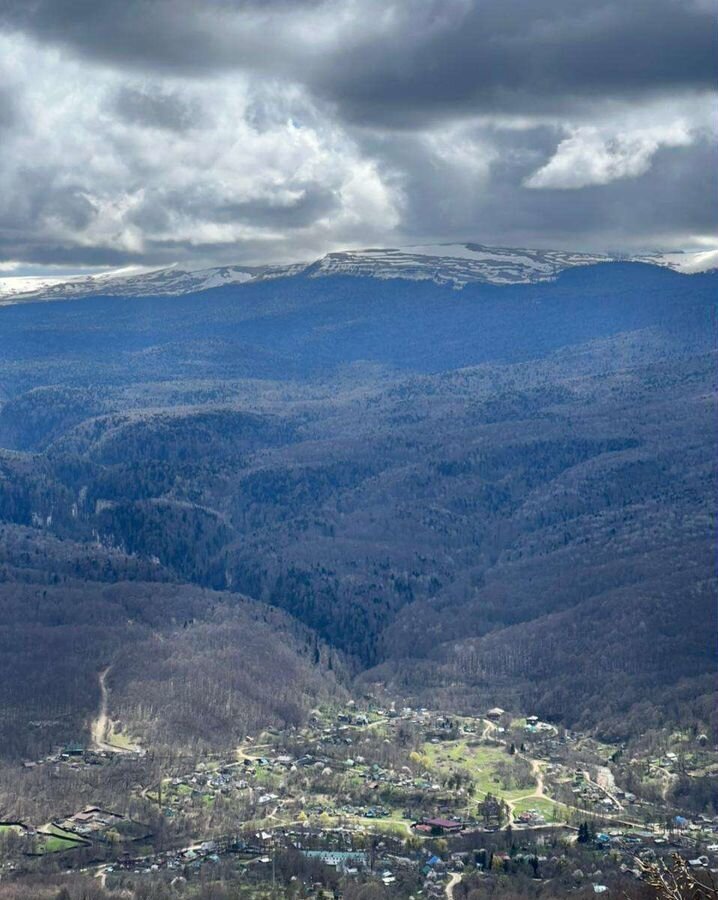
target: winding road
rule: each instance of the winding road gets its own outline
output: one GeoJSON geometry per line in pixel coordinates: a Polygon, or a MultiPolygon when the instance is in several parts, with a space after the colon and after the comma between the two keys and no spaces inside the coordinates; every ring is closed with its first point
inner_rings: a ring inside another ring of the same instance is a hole
{"type": "Polygon", "coordinates": [[[445,888],[445,894],[448,900],[453,900],[454,894],[454,888],[461,880],[461,875],[458,873],[452,873],[448,882],[445,888]]]}

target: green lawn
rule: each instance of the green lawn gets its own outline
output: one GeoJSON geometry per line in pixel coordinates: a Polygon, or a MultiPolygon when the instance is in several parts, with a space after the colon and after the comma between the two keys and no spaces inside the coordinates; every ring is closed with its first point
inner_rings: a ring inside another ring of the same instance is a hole
{"type": "Polygon", "coordinates": [[[470,775],[474,783],[477,797],[490,793],[506,799],[521,798],[535,789],[535,784],[514,788],[508,787],[502,780],[497,771],[497,765],[501,763],[510,765],[512,758],[504,748],[485,745],[463,740],[434,744],[428,743],[423,746],[423,754],[428,758],[432,773],[436,775],[445,775],[453,771],[462,771],[470,775]]]}
{"type": "Polygon", "coordinates": [[[122,750],[135,750],[136,745],[126,733],[112,731],[108,736],[107,743],[112,746],[122,750]]]}
{"type": "Polygon", "coordinates": [[[276,788],[282,782],[282,775],[272,771],[267,767],[257,766],[254,778],[255,787],[276,788]]]}
{"type": "Polygon", "coordinates": [[[514,811],[518,813],[530,810],[535,810],[544,816],[547,822],[553,821],[554,815],[559,813],[558,804],[546,798],[540,798],[532,797],[517,801],[514,806],[514,811]]]}
{"type": "Polygon", "coordinates": [[[58,837],[52,836],[45,839],[42,845],[43,852],[48,853],[60,852],[76,848],[81,846],[79,843],[58,837]]]}
{"type": "Polygon", "coordinates": [[[47,834],[38,834],[38,848],[40,852],[49,853],[60,852],[77,848],[85,845],[83,841],[76,836],[54,825],[50,825],[46,830],[47,834]]]}

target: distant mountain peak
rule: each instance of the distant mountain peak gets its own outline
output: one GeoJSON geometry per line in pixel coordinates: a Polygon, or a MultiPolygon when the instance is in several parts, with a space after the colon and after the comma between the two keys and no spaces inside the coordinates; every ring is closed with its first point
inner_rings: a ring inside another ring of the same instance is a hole
{"type": "Polygon", "coordinates": [[[554,251],[501,248],[493,248],[478,244],[438,244],[416,245],[400,248],[362,250],[328,254],[320,261],[318,275],[349,274],[381,278],[400,278],[418,280],[430,280],[459,287],[471,282],[485,282],[497,284],[527,283],[554,278],[561,270],[578,265],[589,265],[611,260],[607,255],[554,251]]]}
{"type": "Polygon", "coordinates": [[[33,300],[67,299],[96,295],[125,296],[178,296],[219,287],[300,275],[317,278],[340,275],[373,278],[430,281],[459,289],[470,283],[511,284],[532,283],[554,279],[565,269],[618,261],[640,262],[667,267],[686,275],[718,268],[718,251],[679,253],[628,255],[520,248],[494,247],[468,242],[440,244],[420,244],[394,248],[373,248],[332,252],[313,262],[284,265],[251,266],[229,265],[193,271],[173,266],[153,270],[121,271],[61,279],[57,277],[0,278],[0,303],[14,303],[33,300]]]}

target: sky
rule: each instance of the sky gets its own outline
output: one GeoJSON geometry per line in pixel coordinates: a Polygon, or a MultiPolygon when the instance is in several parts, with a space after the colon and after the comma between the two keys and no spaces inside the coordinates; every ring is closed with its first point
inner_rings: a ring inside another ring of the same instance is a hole
{"type": "Polygon", "coordinates": [[[718,0],[173,0],[0,0],[0,274],[67,273],[122,266],[254,264],[310,260],[337,249],[444,242],[617,251],[704,249],[718,246],[718,0]]]}

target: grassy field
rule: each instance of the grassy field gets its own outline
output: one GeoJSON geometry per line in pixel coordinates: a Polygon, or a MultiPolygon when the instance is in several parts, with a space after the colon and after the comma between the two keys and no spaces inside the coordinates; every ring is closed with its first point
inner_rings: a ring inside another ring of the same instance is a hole
{"type": "Polygon", "coordinates": [[[44,853],[49,853],[62,852],[84,846],[86,842],[77,836],[58,827],[52,824],[45,829],[45,834],[38,834],[38,851],[44,853]]]}
{"type": "Polygon", "coordinates": [[[439,775],[447,775],[454,771],[460,771],[470,776],[474,783],[477,797],[490,793],[507,800],[513,800],[530,794],[536,787],[535,782],[522,787],[507,784],[497,769],[501,766],[512,766],[512,758],[504,748],[478,744],[473,741],[461,740],[436,744],[428,743],[424,745],[423,753],[429,763],[432,774],[439,775]]]}
{"type": "Polygon", "coordinates": [[[136,745],[126,733],[122,732],[118,732],[111,730],[107,738],[107,743],[111,746],[121,750],[130,751],[136,749],[136,745]]]}
{"type": "Polygon", "coordinates": [[[534,810],[544,816],[547,822],[553,821],[555,816],[560,817],[560,809],[558,804],[546,798],[529,797],[525,799],[516,801],[514,805],[514,813],[520,813],[530,810],[534,810]]]}

